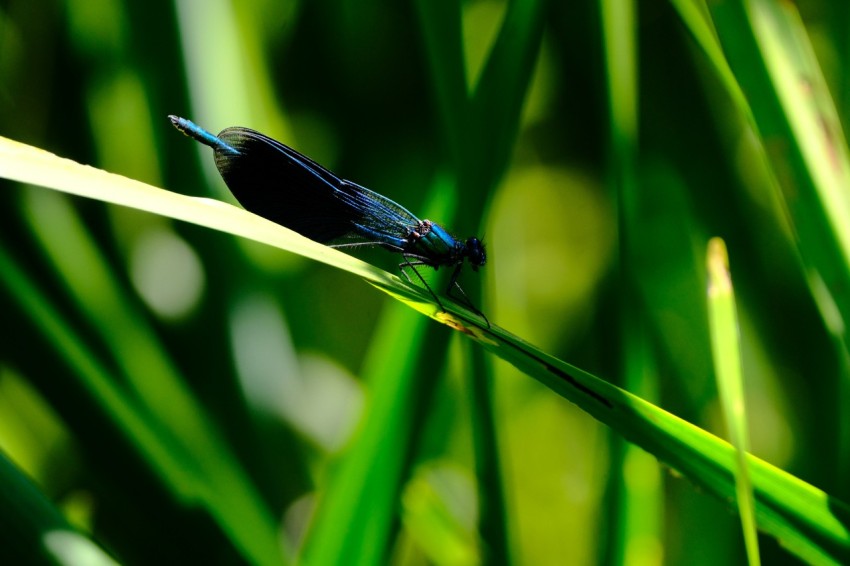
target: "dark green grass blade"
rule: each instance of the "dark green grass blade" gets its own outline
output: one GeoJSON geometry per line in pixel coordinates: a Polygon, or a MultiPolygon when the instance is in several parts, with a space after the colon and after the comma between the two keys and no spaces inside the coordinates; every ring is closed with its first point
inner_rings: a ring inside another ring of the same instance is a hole
{"type": "MultiPolygon", "coordinates": [[[[443,1],[417,3],[419,18],[445,132],[461,187],[461,208],[465,210],[483,210],[495,184],[507,168],[518,131],[523,106],[542,40],[544,15],[548,3],[544,0],[510,1],[498,33],[491,47],[477,84],[468,93],[462,44],[460,3],[443,1]]],[[[489,393],[492,374],[478,352],[472,356],[469,375],[476,400],[472,416],[481,513],[480,529],[489,553],[488,560],[498,563],[509,563],[508,531],[492,397],[489,393]]],[[[480,294],[476,284],[469,295],[478,303],[480,294]]]]}
{"type": "Polygon", "coordinates": [[[462,167],[465,138],[469,125],[469,104],[466,85],[466,76],[463,52],[461,22],[461,5],[454,0],[416,0],[417,13],[428,63],[431,69],[432,82],[447,143],[456,168],[462,167]]]}
{"type": "MultiPolygon", "coordinates": [[[[619,258],[616,286],[616,297],[619,316],[619,345],[622,350],[618,381],[626,389],[653,401],[658,387],[656,376],[652,369],[654,361],[648,333],[644,331],[647,322],[639,287],[641,276],[636,267],[639,262],[636,249],[641,241],[643,218],[641,207],[644,187],[638,181],[639,92],[637,3],[632,0],[609,0],[600,3],[603,42],[607,82],[608,113],[610,124],[608,157],[610,171],[608,181],[613,201],[617,203],[619,258]]],[[[611,473],[607,483],[608,514],[600,527],[605,529],[600,554],[610,563],[620,563],[632,558],[636,548],[645,549],[661,542],[664,501],[658,464],[636,446],[614,435],[610,442],[611,473]]]]}
{"type": "Polygon", "coordinates": [[[315,522],[311,527],[300,562],[310,565],[342,563],[356,565],[376,565],[386,563],[394,523],[397,519],[399,497],[413,457],[414,441],[440,372],[422,371],[433,365],[434,354],[417,345],[425,343],[434,345],[433,338],[440,337],[445,343],[446,333],[434,333],[435,326],[425,327],[420,316],[418,321],[407,310],[391,309],[374,337],[380,344],[393,340],[396,348],[404,351],[406,355],[397,359],[398,365],[389,363],[383,353],[368,360],[365,372],[372,393],[365,420],[356,439],[341,461],[333,468],[328,486],[318,503],[315,522]],[[399,336],[409,343],[418,356],[411,356],[408,351],[398,347],[399,336]]]}
{"type": "MultiPolygon", "coordinates": [[[[794,238],[813,299],[819,308],[825,328],[831,333],[841,369],[837,379],[837,414],[845,413],[850,352],[846,330],[850,307],[850,158],[837,111],[805,27],[793,3],[758,1],[744,3],[728,1],[709,3],[675,0],[673,4],[729,95],[734,109],[755,135],[757,155],[774,191],[773,197],[782,204],[793,227],[794,238]]],[[[847,419],[838,418],[839,428],[835,443],[839,466],[835,477],[845,477],[850,467],[846,446],[848,431],[847,419]]],[[[847,34],[842,30],[834,39],[839,46],[846,46],[847,34]]],[[[846,90],[833,95],[839,103],[848,99],[846,90]]],[[[831,7],[835,14],[846,14],[846,3],[840,3],[841,8],[831,7]]],[[[842,19],[837,16],[830,18],[834,24],[842,19]]]]}
{"type": "MultiPolygon", "coordinates": [[[[761,148],[775,186],[781,195],[798,235],[797,244],[809,275],[814,295],[818,298],[817,288],[822,280],[828,291],[828,299],[819,301],[826,319],[833,304],[843,320],[842,329],[850,318],[850,201],[847,190],[850,185],[850,163],[847,146],[833,102],[799,15],[791,3],[757,0],[752,2],[727,1],[712,3],[709,20],[707,8],[697,9],[693,3],[674,2],[684,21],[716,70],[737,108],[758,135],[761,148]]],[[[840,337],[848,351],[848,333],[841,333],[840,337]]]]}
{"type": "Polygon", "coordinates": [[[471,101],[472,122],[470,126],[473,137],[467,145],[466,165],[463,173],[467,175],[473,190],[485,192],[497,182],[508,166],[519,128],[522,110],[538,56],[543,35],[543,26],[548,5],[547,0],[514,0],[509,3],[502,26],[488,56],[479,80],[473,90],[471,101]]]}
{"type": "Polygon", "coordinates": [[[66,520],[61,513],[27,477],[6,458],[5,454],[0,453],[0,534],[0,562],[7,564],[42,564],[71,563],[72,557],[89,560],[87,563],[107,565],[115,563],[105,552],[83,534],[76,531],[66,520]]]}
{"type": "Polygon", "coordinates": [[[205,509],[218,520],[223,531],[227,532],[236,546],[256,560],[283,563],[281,543],[276,535],[276,525],[265,507],[259,500],[253,486],[225,448],[216,445],[215,438],[209,438],[202,447],[193,448],[183,445],[190,439],[176,437],[167,423],[159,420],[121,386],[118,380],[76,334],[34,282],[20,269],[4,248],[0,246],[0,272],[3,286],[37,325],[39,330],[53,346],[83,387],[111,417],[115,425],[146,459],[156,473],[177,499],[205,509]],[[204,462],[215,462],[215,466],[203,466],[204,462]]]}

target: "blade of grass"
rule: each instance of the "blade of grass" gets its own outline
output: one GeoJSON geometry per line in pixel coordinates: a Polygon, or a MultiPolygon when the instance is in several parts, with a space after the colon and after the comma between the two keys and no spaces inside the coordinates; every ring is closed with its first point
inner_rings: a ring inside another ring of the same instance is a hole
{"type": "MultiPolygon", "coordinates": [[[[681,2],[676,2],[686,24],[691,25],[695,36],[714,64],[740,110],[758,134],[773,178],[782,195],[798,236],[797,243],[813,289],[816,284],[812,275],[823,280],[846,326],[850,310],[850,198],[845,190],[850,184],[850,164],[847,146],[834,106],[800,18],[792,4],[760,0],[745,2],[738,0],[711,3],[711,12],[718,40],[704,30],[709,24],[692,15],[693,9],[681,2]],[[718,44],[725,55],[725,62],[720,60],[718,44]]],[[[847,332],[837,336],[843,341],[845,350],[850,349],[847,332]]]]}
{"type": "MultiPolygon", "coordinates": [[[[480,341],[484,347],[572,402],[666,464],[724,501],[732,501],[735,495],[735,451],[728,443],[631,394],[544,353],[500,329],[494,328],[480,341]]],[[[760,528],[778,538],[784,546],[805,560],[828,563],[842,563],[850,559],[850,533],[846,524],[850,518],[850,508],[843,502],[763,461],[748,455],[756,501],[756,514],[760,528]]]]}
{"type": "Polygon", "coordinates": [[[36,236],[73,297],[111,351],[118,366],[147,417],[160,422],[164,431],[168,431],[173,449],[186,453],[185,464],[190,470],[194,468],[195,481],[207,486],[216,497],[210,499],[211,511],[244,547],[256,535],[267,536],[266,542],[275,541],[273,554],[278,554],[274,522],[247,475],[215,426],[198,404],[175,365],[142,315],[132,308],[133,301],[127,296],[72,208],[60,197],[41,192],[32,192],[24,209],[36,236]],[[200,462],[217,462],[214,466],[197,467],[200,462]],[[232,518],[238,515],[241,519],[235,523],[232,518]]]}
{"type": "Polygon", "coordinates": [[[469,126],[464,164],[462,185],[471,193],[460,206],[481,206],[485,197],[507,169],[519,127],[522,109],[535,67],[543,35],[543,26],[548,6],[547,0],[514,0],[509,3],[501,28],[491,49],[471,98],[471,123],[458,126],[469,126]]]}
{"type": "Polygon", "coordinates": [[[752,122],[753,118],[748,102],[726,58],[715,29],[708,9],[703,0],[670,0],[683,22],[694,38],[699,48],[703,50],[709,63],[713,66],[715,72],[740,111],[752,122]]]}
{"type": "Polygon", "coordinates": [[[508,535],[508,519],[504,497],[504,491],[502,465],[498,443],[494,397],[493,374],[482,349],[476,348],[470,352],[465,348],[468,353],[465,357],[468,363],[469,387],[472,397],[470,402],[476,475],[479,488],[479,527],[484,563],[495,565],[512,563],[508,535]]]}
{"type": "Polygon", "coordinates": [[[3,543],[0,547],[0,561],[10,564],[93,564],[106,566],[117,563],[90,539],[75,530],[66,520],[61,513],[23,473],[0,451],[0,527],[3,543]]]}
{"type": "Polygon", "coordinates": [[[373,350],[364,370],[368,380],[371,397],[366,409],[366,419],[353,444],[332,474],[328,489],[320,495],[315,522],[311,527],[301,558],[302,564],[315,565],[340,563],[366,565],[386,563],[393,525],[397,518],[399,496],[411,462],[414,440],[435,384],[434,373],[423,369],[431,366],[432,353],[415,345],[448,339],[445,332],[436,332],[436,326],[423,324],[423,320],[402,309],[390,309],[375,334],[376,343],[385,344],[392,340],[394,347],[408,354],[397,358],[395,364],[387,363],[386,350],[373,350]],[[404,336],[418,355],[414,356],[398,346],[398,336],[404,336]]]}
{"type": "MultiPolygon", "coordinates": [[[[460,210],[482,210],[492,188],[506,169],[519,126],[522,107],[541,43],[546,0],[510,1],[501,27],[488,55],[478,82],[471,95],[467,93],[464,70],[459,3],[418,2],[419,13],[446,133],[460,181],[460,210]],[[449,42],[443,42],[445,21],[441,16],[449,18],[449,42]]],[[[473,416],[480,505],[483,511],[480,515],[481,537],[489,548],[489,560],[508,564],[507,522],[495,425],[490,383],[492,378],[480,354],[474,354],[471,360],[471,387],[477,399],[473,416]]],[[[475,284],[467,291],[473,302],[480,302],[480,285],[475,284]]],[[[462,217],[455,225],[464,226],[462,217]]]]}
{"type": "MultiPolygon", "coordinates": [[[[636,6],[632,0],[602,0],[600,4],[607,82],[608,113],[610,118],[609,164],[610,174],[609,183],[613,201],[617,203],[619,251],[619,260],[616,293],[619,303],[619,337],[623,354],[619,374],[624,388],[652,401],[657,387],[656,375],[650,370],[651,356],[638,287],[638,274],[635,270],[635,247],[641,232],[640,187],[637,180],[637,153],[639,99],[636,6]]],[[[601,554],[607,562],[620,563],[629,561],[648,562],[658,560],[661,537],[663,500],[658,465],[636,446],[626,443],[618,436],[610,440],[610,454],[612,473],[609,477],[606,496],[609,502],[609,515],[602,526],[607,532],[601,554]]]]}
{"type": "MultiPolygon", "coordinates": [[[[300,558],[306,564],[328,564],[345,563],[365,565],[386,563],[394,529],[397,525],[398,503],[405,479],[409,477],[418,435],[422,429],[439,374],[439,360],[444,359],[448,342],[446,332],[437,332],[433,326],[426,327],[423,317],[416,317],[404,309],[390,308],[384,314],[372,338],[363,373],[370,395],[361,429],[341,460],[334,465],[325,492],[320,494],[316,512],[300,558]]],[[[452,214],[455,184],[439,176],[430,192],[431,200],[426,207],[429,216],[442,218],[452,214]]]]}
{"type": "MultiPolygon", "coordinates": [[[[74,163],[0,138],[0,177],[42,180],[47,187],[137,207],[247,237],[324,262],[364,278],[392,296],[475,339],[485,348],[573,403],[724,501],[731,501],[735,494],[735,451],[725,442],[640,398],[545,353],[495,325],[489,328],[474,314],[451,303],[446,304],[448,312],[439,312],[426,293],[404,284],[397,278],[346,255],[307,240],[284,228],[227,205],[209,206],[208,201],[184,197],[74,163]]],[[[847,527],[850,511],[845,503],[757,458],[748,455],[756,501],[756,515],[761,529],[775,536],[792,551],[806,560],[845,562],[850,560],[850,534],[847,527]]]]}
{"type": "MultiPolygon", "coordinates": [[[[841,404],[848,396],[842,394],[850,380],[850,348],[846,331],[848,310],[846,248],[841,235],[846,232],[847,205],[836,204],[846,199],[847,173],[847,148],[836,113],[799,16],[790,3],[754,3],[746,9],[737,2],[713,3],[711,17],[705,3],[695,0],[672,0],[679,14],[714,67],[744,120],[758,135],[760,153],[777,201],[782,203],[797,234],[796,241],[812,295],[834,343],[841,370],[838,399],[841,404]],[[824,171],[817,176],[811,171],[822,167],[824,171]],[[839,225],[839,233],[831,233],[834,224],[839,225]],[[714,29],[715,21],[720,35],[714,29]]],[[[850,428],[843,426],[835,444],[840,455],[836,477],[845,477],[850,461],[844,449],[850,428]]]]}
{"type": "Polygon", "coordinates": [[[743,380],[739,341],[739,329],[736,312],[735,300],[725,243],[720,238],[714,238],[709,242],[707,257],[708,289],[708,308],[712,347],[717,382],[727,428],[736,452],[737,467],[736,486],[737,499],[749,564],[758,565],[760,561],[752,486],[745,456],[749,450],[749,439],[746,416],[743,380]]]}
{"type": "Polygon", "coordinates": [[[461,4],[454,0],[417,0],[416,5],[418,20],[428,61],[431,71],[432,82],[447,144],[456,170],[462,168],[465,138],[469,120],[465,65],[463,57],[461,14],[461,4]]]}
{"type": "MultiPolygon", "coordinates": [[[[180,500],[205,507],[230,536],[235,545],[254,560],[267,563],[283,563],[281,543],[278,539],[275,522],[260,501],[250,482],[224,447],[216,446],[213,437],[206,441],[206,451],[189,448],[169,428],[169,423],[159,420],[137,399],[127,394],[126,390],[85,345],[58,313],[46,296],[15,263],[4,249],[0,246],[0,271],[2,282],[80,380],[81,384],[111,416],[113,421],[136,448],[143,453],[165,485],[169,487],[180,500]],[[199,463],[211,463],[216,465],[200,467],[199,463]]],[[[202,421],[200,430],[208,430],[208,426],[202,421]]]]}
{"type": "Polygon", "coordinates": [[[393,286],[411,302],[417,296],[412,287],[401,284],[398,278],[337,250],[311,241],[272,222],[264,220],[240,208],[210,199],[190,197],[162,190],[143,183],[64,159],[44,151],[0,137],[0,177],[59,190],[66,193],[129,207],[204,226],[211,227],[263,243],[277,240],[276,247],[334,266],[345,265],[347,270],[369,280],[393,286]]]}

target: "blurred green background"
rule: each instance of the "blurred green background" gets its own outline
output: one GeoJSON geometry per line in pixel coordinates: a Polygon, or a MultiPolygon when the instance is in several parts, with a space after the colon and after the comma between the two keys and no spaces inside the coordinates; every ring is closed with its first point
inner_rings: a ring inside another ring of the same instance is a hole
{"type": "MultiPolygon", "coordinates": [[[[488,246],[488,266],[461,279],[491,321],[580,368],[619,384],[625,357],[621,313],[633,311],[646,376],[623,386],[704,429],[725,436],[714,382],[705,308],[705,248],[710,236],[725,238],[737,291],[753,453],[837,497],[847,499],[846,350],[829,332],[816,304],[785,208],[758,149],[760,142],[682,18],[681,3],[649,0],[614,17],[635,35],[613,38],[601,14],[612,2],[534,2],[539,30],[528,41],[508,36],[505,46],[528,46],[514,61],[521,72],[507,90],[484,92],[495,112],[471,117],[451,112],[449,68],[460,61],[469,92],[475,92],[510,3],[496,0],[393,2],[229,0],[1,0],[0,5],[0,135],[179,193],[233,201],[215,169],[211,151],[175,132],[165,116],[181,115],[214,132],[233,125],[249,126],[285,142],[331,169],[467,236],[478,234],[488,246]],[[632,59],[635,91],[614,91],[604,46],[625,46],[624,60],[632,59]],[[625,162],[617,141],[619,120],[611,108],[635,112],[625,162]],[[624,203],[617,182],[633,188],[624,203]]],[[[413,313],[350,275],[271,248],[161,217],[0,181],[0,248],[29,280],[30,304],[4,287],[0,295],[0,448],[72,522],[124,563],[279,563],[299,554],[311,562],[422,564],[741,563],[745,558],[739,522],[732,508],[668,473],[645,453],[627,453],[604,426],[505,363],[485,360],[495,428],[496,461],[482,455],[478,373],[482,355],[454,332],[413,313]],[[637,485],[651,494],[638,511],[620,507],[618,490],[637,485]],[[358,438],[392,438],[391,458],[371,460],[358,438]],[[505,511],[480,500],[488,471],[499,483],[505,511]],[[375,481],[360,493],[339,478],[358,465],[375,481]],[[328,508],[348,499],[350,524],[321,518],[328,508]],[[369,416],[390,414],[370,436],[369,416]],[[371,508],[390,513],[373,522],[371,508]]],[[[812,0],[798,6],[842,121],[848,118],[849,9],[844,2],[812,0]]],[[[774,540],[761,537],[762,559],[769,564],[794,560],[774,540]]],[[[355,254],[394,273],[400,258],[373,249],[355,254]]]]}

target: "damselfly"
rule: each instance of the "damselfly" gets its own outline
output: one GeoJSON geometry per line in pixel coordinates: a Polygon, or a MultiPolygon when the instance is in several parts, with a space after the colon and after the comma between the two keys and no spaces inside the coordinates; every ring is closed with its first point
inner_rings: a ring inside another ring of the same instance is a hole
{"type": "Polygon", "coordinates": [[[240,127],[229,127],[216,136],[186,119],[171,115],[170,120],[178,130],[213,149],[217,168],[231,192],[246,209],[315,241],[337,248],[377,245],[401,254],[404,260],[399,266],[406,279],[411,281],[404,268],[410,267],[444,311],[443,304],[415,267],[426,266],[436,269],[444,265],[453,268],[447,292],[450,297],[456,288],[463,302],[489,324],[486,316],[473,306],[457,281],[464,263],[468,261],[474,272],[486,262],[485,247],[476,236],[459,241],[438,224],[428,220],[421,220],[399,204],[358,184],[340,178],[314,161],[285,145],[251,129],[240,127]]]}

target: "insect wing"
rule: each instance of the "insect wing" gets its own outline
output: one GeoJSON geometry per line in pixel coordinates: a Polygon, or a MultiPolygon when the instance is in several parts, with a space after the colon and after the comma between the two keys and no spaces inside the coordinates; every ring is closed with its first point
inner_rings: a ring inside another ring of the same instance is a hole
{"type": "Polygon", "coordinates": [[[248,128],[234,127],[223,130],[218,137],[239,153],[215,151],[216,165],[225,182],[238,201],[248,210],[293,230],[313,240],[324,243],[349,235],[353,230],[351,207],[336,196],[342,181],[332,173],[310,159],[285,145],[248,128]]]}
{"type": "Polygon", "coordinates": [[[346,193],[347,197],[363,214],[357,225],[367,228],[369,235],[362,234],[368,239],[378,235],[380,240],[397,245],[406,240],[409,234],[420,226],[420,220],[406,209],[384,196],[349,181],[343,180],[341,190],[346,193]]]}

